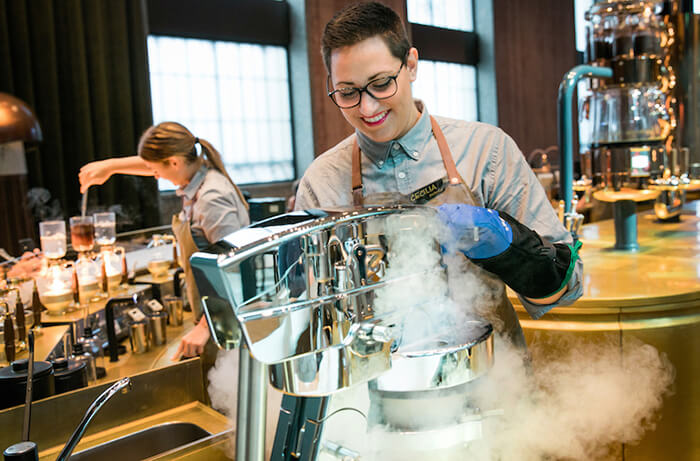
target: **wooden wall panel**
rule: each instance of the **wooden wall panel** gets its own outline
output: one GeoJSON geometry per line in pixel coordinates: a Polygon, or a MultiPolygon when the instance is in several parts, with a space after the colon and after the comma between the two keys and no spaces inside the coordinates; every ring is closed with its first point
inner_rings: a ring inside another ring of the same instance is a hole
{"type": "Polygon", "coordinates": [[[533,150],[557,144],[557,106],[558,86],[565,73],[576,64],[574,17],[573,0],[531,0],[525,1],[493,0],[493,8],[495,39],[495,62],[499,126],[513,138],[526,156],[533,150]]]}
{"type": "MultiPolygon", "coordinates": [[[[325,25],[333,16],[336,12],[345,6],[356,2],[356,0],[306,0],[307,40],[308,40],[311,95],[312,103],[314,141],[315,155],[319,155],[352,133],[353,129],[345,120],[340,111],[327,96],[326,85],[327,74],[321,54],[321,38],[325,25]]],[[[405,0],[387,0],[382,2],[397,11],[405,22],[406,16],[405,0]]]]}

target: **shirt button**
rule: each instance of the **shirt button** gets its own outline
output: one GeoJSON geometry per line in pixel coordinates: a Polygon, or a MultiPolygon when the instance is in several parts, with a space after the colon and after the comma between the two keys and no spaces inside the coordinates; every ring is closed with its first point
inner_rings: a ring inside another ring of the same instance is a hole
{"type": "Polygon", "coordinates": [[[382,167],[384,163],[383,161],[379,161],[378,164],[378,166],[381,168],[382,167]]]}
{"type": "Polygon", "coordinates": [[[404,179],[406,177],[406,173],[404,172],[400,172],[399,171],[398,176],[400,179],[404,179]]]}
{"type": "Polygon", "coordinates": [[[394,151],[395,150],[399,150],[400,149],[400,145],[397,143],[396,142],[393,146],[394,151]]]}

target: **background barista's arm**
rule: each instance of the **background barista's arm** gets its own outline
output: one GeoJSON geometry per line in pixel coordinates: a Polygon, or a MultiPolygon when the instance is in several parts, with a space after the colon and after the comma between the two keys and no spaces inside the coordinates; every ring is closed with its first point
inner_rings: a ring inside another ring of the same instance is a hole
{"type": "Polygon", "coordinates": [[[123,174],[143,176],[154,176],[153,172],[139,156],[129,156],[127,157],[120,157],[91,162],[82,166],[79,173],[80,187],[81,193],[84,193],[91,185],[100,185],[107,181],[113,174],[123,174]]]}

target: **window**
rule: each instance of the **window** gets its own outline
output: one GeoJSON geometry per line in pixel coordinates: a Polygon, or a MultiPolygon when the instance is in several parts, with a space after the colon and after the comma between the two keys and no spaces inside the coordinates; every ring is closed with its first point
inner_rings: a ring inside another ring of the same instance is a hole
{"type": "Polygon", "coordinates": [[[477,104],[476,71],[475,66],[471,66],[444,62],[419,60],[418,76],[413,85],[413,94],[418,98],[426,102],[430,113],[462,120],[473,121],[477,120],[477,104]]]}
{"type": "Polygon", "coordinates": [[[586,48],[586,22],[584,16],[586,11],[593,5],[594,1],[592,0],[574,0],[575,18],[575,27],[576,47],[577,51],[584,53],[586,48]]]}
{"type": "MultiPolygon", "coordinates": [[[[286,47],[158,36],[149,36],[148,45],[154,123],[171,120],[185,124],[196,136],[209,140],[221,153],[227,170],[235,181],[240,184],[288,180],[294,177],[287,55],[286,47]]],[[[168,181],[161,181],[161,189],[172,186],[168,181]]]]}
{"type": "Polygon", "coordinates": [[[464,31],[473,31],[473,10],[471,0],[407,0],[407,12],[408,22],[464,31]]]}
{"type": "MultiPolygon", "coordinates": [[[[289,7],[287,2],[271,0],[199,0],[194,8],[190,0],[146,0],[148,11],[148,50],[154,123],[171,120],[183,123],[197,136],[210,141],[221,153],[228,172],[237,184],[246,184],[290,180],[295,178],[288,55],[289,34],[289,7]]],[[[161,189],[173,187],[167,181],[160,184],[161,189]]]]}
{"type": "Polygon", "coordinates": [[[473,12],[471,0],[407,0],[407,10],[413,41],[419,52],[418,76],[413,85],[413,95],[424,101],[430,113],[470,121],[477,120],[477,84],[476,73],[477,51],[476,37],[473,31],[473,12]]]}

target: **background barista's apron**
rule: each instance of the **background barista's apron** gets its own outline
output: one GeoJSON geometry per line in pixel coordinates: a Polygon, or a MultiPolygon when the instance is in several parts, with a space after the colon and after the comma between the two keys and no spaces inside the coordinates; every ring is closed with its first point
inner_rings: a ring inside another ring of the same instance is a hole
{"type": "Polygon", "coordinates": [[[195,324],[199,321],[203,312],[202,310],[198,288],[197,288],[189,259],[198,249],[194,241],[191,231],[189,220],[180,220],[179,215],[173,215],[172,220],[172,228],[179,248],[179,265],[183,268],[185,276],[185,284],[187,299],[194,313],[195,324]]]}
{"type": "MultiPolygon", "coordinates": [[[[201,300],[198,289],[196,285],[189,259],[198,249],[192,236],[189,220],[180,220],[178,215],[173,215],[172,222],[172,227],[179,249],[179,262],[184,271],[186,294],[194,315],[194,322],[196,326],[202,317],[203,311],[201,304],[201,300]]],[[[208,392],[209,384],[208,374],[210,369],[215,365],[218,350],[213,340],[210,338],[205,345],[204,350],[200,356],[202,365],[204,389],[206,389],[205,397],[210,404],[208,392]]]]}
{"type": "MultiPolygon", "coordinates": [[[[506,337],[514,346],[523,349],[527,349],[522,329],[513,306],[507,298],[504,285],[498,278],[477,266],[464,256],[460,270],[474,273],[485,289],[491,292],[494,305],[483,312],[477,313],[493,324],[495,330],[506,337]]],[[[420,202],[433,207],[448,203],[456,204],[461,203],[477,206],[481,206],[458,172],[450,150],[445,138],[436,120],[430,116],[433,135],[436,139],[447,175],[443,180],[448,184],[442,192],[426,201],[420,202]]],[[[397,192],[388,192],[363,196],[363,187],[361,169],[361,154],[359,146],[355,137],[352,156],[352,183],[353,205],[362,206],[366,203],[374,205],[385,205],[413,203],[410,198],[397,192]]]]}

